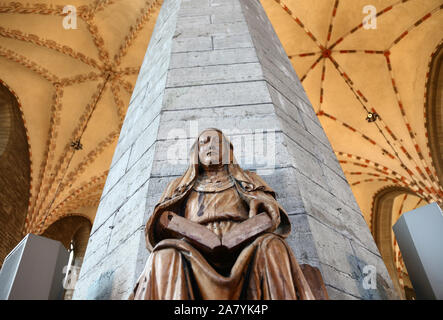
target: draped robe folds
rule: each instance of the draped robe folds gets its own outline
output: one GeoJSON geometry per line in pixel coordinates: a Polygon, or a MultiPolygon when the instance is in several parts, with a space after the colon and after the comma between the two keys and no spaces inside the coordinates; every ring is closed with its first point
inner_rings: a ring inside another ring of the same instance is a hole
{"type": "MultiPolygon", "coordinates": [[[[185,174],[169,183],[146,225],[145,231],[147,247],[151,252],[145,267],[134,288],[130,298],[140,300],[177,299],[185,300],[190,299],[253,299],[315,299],[311,289],[292,251],[285,241],[290,232],[290,224],[287,214],[276,201],[274,191],[255,173],[242,170],[234,161],[227,165],[229,175],[233,182],[229,197],[237,196],[247,210],[251,200],[272,201],[278,206],[279,212],[270,216],[274,226],[254,239],[237,253],[226,272],[222,272],[199,251],[184,239],[164,238],[158,224],[161,214],[166,211],[171,211],[189,219],[205,225],[210,229],[213,225],[204,218],[204,213],[197,215],[185,211],[188,199],[195,198],[194,186],[198,176],[198,154],[194,143],[191,154],[191,164],[185,174]]],[[[231,219],[232,223],[239,223],[238,219],[231,219]]],[[[232,145],[228,144],[229,149],[232,157],[232,145]]],[[[250,218],[243,214],[244,219],[250,218]]]]}

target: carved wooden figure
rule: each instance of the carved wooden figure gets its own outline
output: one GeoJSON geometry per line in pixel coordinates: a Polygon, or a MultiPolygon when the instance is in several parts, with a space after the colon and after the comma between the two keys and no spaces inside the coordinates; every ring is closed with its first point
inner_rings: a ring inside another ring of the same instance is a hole
{"type": "Polygon", "coordinates": [[[151,252],[145,268],[136,284],[130,299],[304,299],[327,299],[327,294],[320,273],[316,268],[306,265],[300,266],[285,240],[290,232],[290,223],[287,214],[276,200],[274,191],[255,173],[242,170],[234,159],[232,145],[219,129],[206,129],[201,133],[191,149],[190,164],[185,174],[169,183],[147,224],[145,229],[147,248],[151,252]]]}

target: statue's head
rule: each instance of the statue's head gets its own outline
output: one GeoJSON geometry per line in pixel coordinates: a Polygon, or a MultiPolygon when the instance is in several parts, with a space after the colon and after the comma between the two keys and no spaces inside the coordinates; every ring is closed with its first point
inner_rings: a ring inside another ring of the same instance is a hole
{"type": "Polygon", "coordinates": [[[213,129],[209,129],[202,132],[199,137],[197,142],[198,146],[199,162],[202,166],[206,167],[215,166],[220,166],[222,163],[222,153],[223,149],[222,140],[222,133],[217,130],[213,129]]]}
{"type": "Polygon", "coordinates": [[[254,181],[250,178],[248,173],[244,172],[237,162],[234,156],[234,149],[232,144],[226,137],[221,130],[214,128],[209,128],[202,131],[198,136],[191,148],[189,166],[179,180],[171,197],[174,197],[182,194],[196,181],[199,174],[206,170],[218,169],[221,167],[225,167],[230,175],[239,183],[245,191],[252,191],[258,189],[268,189],[270,193],[274,192],[269,188],[264,186],[264,181],[257,182],[258,180],[254,181]]]}
{"type": "Polygon", "coordinates": [[[226,139],[222,132],[218,129],[210,128],[211,129],[206,129],[199,134],[195,147],[198,151],[198,164],[204,168],[216,168],[231,163],[233,159],[232,154],[232,146],[230,142],[226,139]]]}

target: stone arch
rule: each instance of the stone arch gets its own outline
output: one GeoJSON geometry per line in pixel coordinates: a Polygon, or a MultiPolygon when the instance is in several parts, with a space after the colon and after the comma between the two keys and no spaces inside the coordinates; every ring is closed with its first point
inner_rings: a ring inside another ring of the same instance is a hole
{"type": "Polygon", "coordinates": [[[50,225],[45,230],[42,234],[42,236],[59,241],[63,244],[66,249],[69,250],[71,241],[74,239],[78,231],[85,227],[91,227],[92,225],[90,220],[83,216],[79,215],[72,214],[72,215],[62,217],[57,220],[50,225]]]}
{"type": "MultiPolygon", "coordinates": [[[[71,253],[70,267],[66,270],[71,273],[74,267],[77,276],[82,265],[92,226],[91,220],[81,215],[72,214],[72,215],[62,217],[53,223],[43,232],[42,236],[60,241],[64,246],[68,250],[74,249],[71,253]]],[[[70,286],[65,289],[65,299],[71,299],[73,294],[75,282],[72,287],[70,286]]],[[[73,280],[76,277],[72,277],[73,280]]]]}
{"type": "Polygon", "coordinates": [[[404,292],[400,285],[399,278],[394,258],[392,225],[393,225],[394,221],[392,221],[394,200],[400,195],[407,194],[415,195],[417,194],[407,188],[395,186],[389,186],[378,191],[374,196],[372,211],[373,218],[372,219],[372,231],[374,239],[386,266],[397,292],[404,298],[406,298],[404,292]]]}
{"type": "Polygon", "coordinates": [[[429,69],[429,76],[427,84],[425,108],[426,118],[426,127],[428,135],[429,144],[432,160],[441,186],[443,187],[443,62],[443,44],[440,44],[432,58],[429,69]]]}
{"type": "Polygon", "coordinates": [[[25,221],[29,202],[31,181],[31,164],[27,133],[25,125],[23,120],[19,102],[13,92],[0,80],[0,266],[1,266],[7,254],[22,240],[25,221]]]}

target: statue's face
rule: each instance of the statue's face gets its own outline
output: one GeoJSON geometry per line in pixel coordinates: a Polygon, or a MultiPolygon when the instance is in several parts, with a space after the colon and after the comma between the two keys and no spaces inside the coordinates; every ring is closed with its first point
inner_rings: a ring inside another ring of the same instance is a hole
{"type": "Polygon", "coordinates": [[[213,130],[209,130],[202,133],[199,138],[198,142],[199,154],[199,160],[200,164],[207,167],[212,166],[220,165],[222,162],[222,135],[220,132],[213,130]]]}

